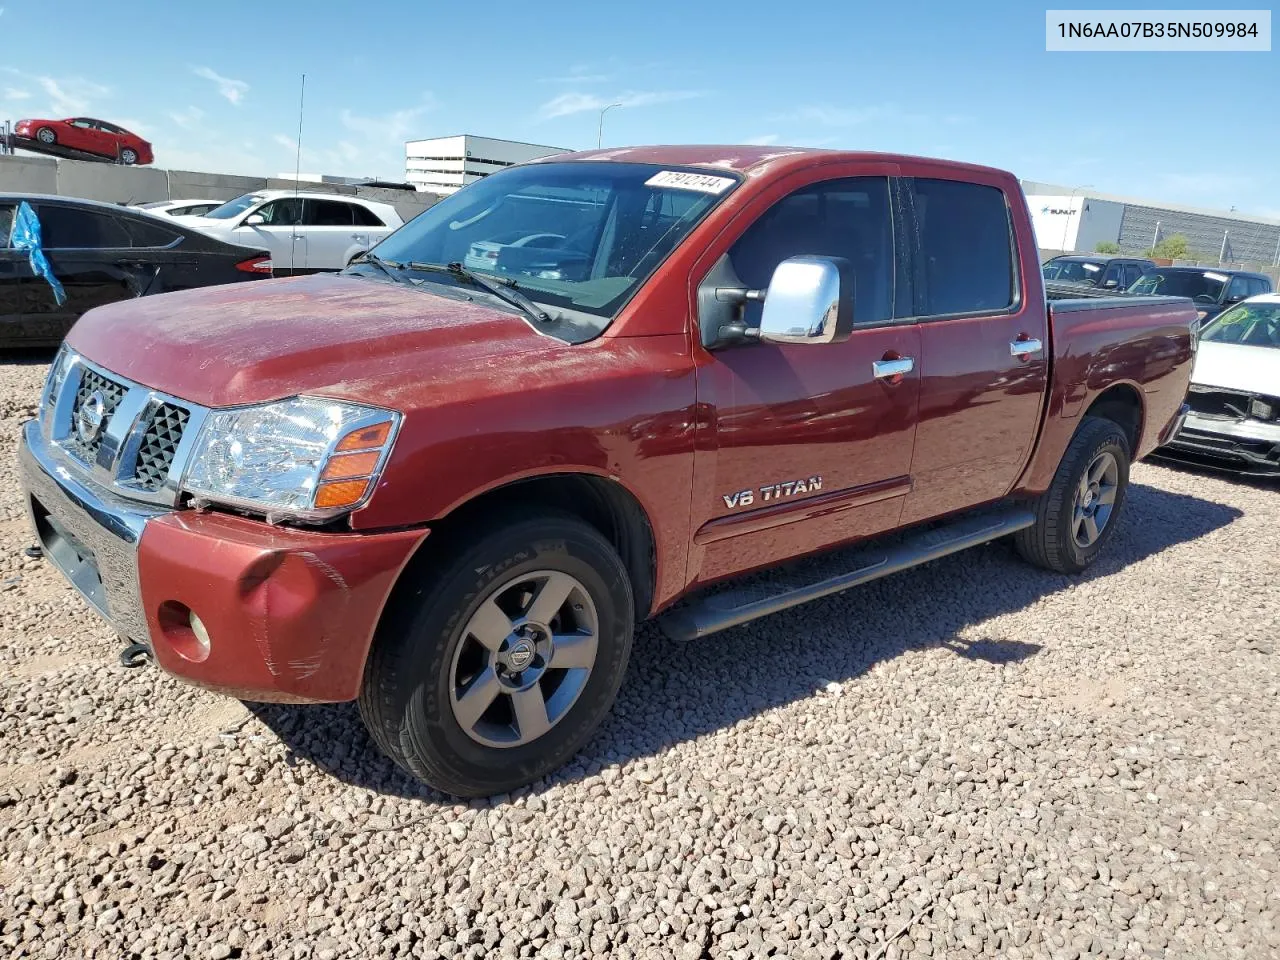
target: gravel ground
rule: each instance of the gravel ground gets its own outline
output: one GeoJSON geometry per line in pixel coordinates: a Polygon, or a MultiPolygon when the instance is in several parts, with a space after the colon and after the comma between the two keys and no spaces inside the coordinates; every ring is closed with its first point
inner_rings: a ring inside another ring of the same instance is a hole
{"type": "Polygon", "coordinates": [[[1272,648],[1280,615],[1280,489],[1143,464],[1136,468],[1127,511],[1105,558],[1083,579],[1032,571],[996,544],[685,647],[644,629],[614,717],[574,764],[529,791],[464,805],[424,790],[375,753],[352,708],[253,707],[180,685],[154,669],[119,668],[117,640],[46,564],[20,556],[27,537],[12,465],[19,422],[31,412],[45,366],[7,360],[0,370],[0,956],[19,957],[733,957],[1280,957],[1279,659],[1272,648]]]}

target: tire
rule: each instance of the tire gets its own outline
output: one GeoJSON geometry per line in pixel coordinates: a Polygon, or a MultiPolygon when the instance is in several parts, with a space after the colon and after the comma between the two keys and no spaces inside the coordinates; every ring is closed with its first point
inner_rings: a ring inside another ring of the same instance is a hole
{"type": "Polygon", "coordinates": [[[138,157],[137,153],[132,148],[124,148],[120,154],[120,159],[123,164],[128,165],[133,165],[137,163],[138,157]]]}
{"type": "Polygon", "coordinates": [[[55,131],[48,127],[40,127],[36,132],[36,139],[41,143],[45,145],[55,145],[57,142],[57,137],[55,131]]]}
{"type": "Polygon", "coordinates": [[[441,791],[461,797],[489,796],[530,783],[562,765],[585,744],[612,706],[629,660],[635,620],[632,590],[626,569],[613,547],[596,530],[568,514],[552,513],[534,519],[495,521],[430,566],[422,563],[406,571],[407,580],[385,612],[367,662],[358,706],[366,726],[380,748],[410,774],[441,791]],[[554,618],[535,609],[542,599],[565,588],[570,580],[573,585],[554,618]],[[591,667],[554,668],[552,664],[582,660],[588,644],[595,650],[591,667]],[[536,715],[538,701],[546,712],[527,726],[523,717],[536,715]],[[550,728],[539,735],[533,732],[544,719],[550,728]],[[533,615],[522,627],[521,609],[533,615]],[[508,620],[489,620],[494,609],[508,620]],[[479,699],[463,702],[467,694],[479,694],[479,699]]]}
{"type": "Polygon", "coordinates": [[[1113,421],[1096,417],[1085,417],[1067,449],[1048,490],[1033,503],[1036,523],[1014,535],[1015,548],[1026,561],[1054,572],[1072,574],[1080,572],[1093,562],[1115,529],[1126,495],[1130,465],[1129,443],[1123,429],[1113,421]],[[1100,470],[1100,482],[1090,482],[1100,470]],[[1088,522],[1091,507],[1093,523],[1088,522]]]}

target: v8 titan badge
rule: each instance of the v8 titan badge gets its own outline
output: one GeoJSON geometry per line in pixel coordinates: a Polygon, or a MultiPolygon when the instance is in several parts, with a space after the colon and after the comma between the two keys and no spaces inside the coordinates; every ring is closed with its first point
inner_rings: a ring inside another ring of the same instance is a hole
{"type": "Polygon", "coordinates": [[[807,478],[765,485],[755,489],[749,489],[722,496],[726,506],[731,509],[751,506],[756,503],[757,497],[762,503],[817,492],[822,489],[822,476],[813,476],[807,478]]]}

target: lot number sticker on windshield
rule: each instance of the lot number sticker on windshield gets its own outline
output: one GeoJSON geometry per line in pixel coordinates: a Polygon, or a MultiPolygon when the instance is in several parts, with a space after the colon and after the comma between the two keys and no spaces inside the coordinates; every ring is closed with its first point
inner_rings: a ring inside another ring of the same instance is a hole
{"type": "Polygon", "coordinates": [[[688,190],[716,195],[722,194],[735,183],[733,178],[679,171],[663,171],[654,175],[645,182],[647,186],[688,190]]]}

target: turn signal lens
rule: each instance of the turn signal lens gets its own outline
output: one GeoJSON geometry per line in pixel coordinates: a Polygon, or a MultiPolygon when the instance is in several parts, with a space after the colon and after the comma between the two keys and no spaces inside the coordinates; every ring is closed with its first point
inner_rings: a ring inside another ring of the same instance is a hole
{"type": "Polygon", "coordinates": [[[343,437],[336,447],[336,451],[364,450],[383,446],[387,440],[392,426],[389,421],[355,430],[343,437]]]}
{"type": "Polygon", "coordinates": [[[336,455],[329,459],[326,466],[321,475],[321,480],[345,479],[367,477],[373,473],[380,456],[380,451],[373,450],[368,452],[336,455]]]}
{"type": "Polygon", "coordinates": [[[343,480],[321,483],[317,488],[314,504],[316,508],[325,509],[346,507],[357,503],[362,500],[370,482],[370,478],[353,480],[343,480]]]}

